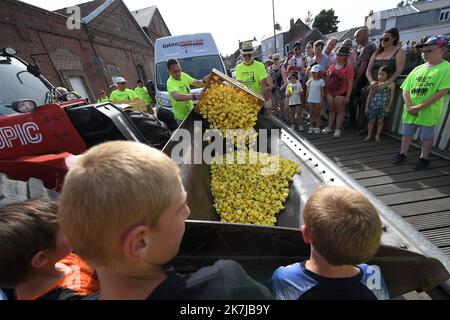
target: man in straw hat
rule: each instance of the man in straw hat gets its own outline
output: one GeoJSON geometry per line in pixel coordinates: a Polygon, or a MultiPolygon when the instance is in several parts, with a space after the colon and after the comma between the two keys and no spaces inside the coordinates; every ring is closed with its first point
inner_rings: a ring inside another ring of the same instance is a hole
{"type": "Polygon", "coordinates": [[[240,51],[243,58],[243,62],[236,66],[236,80],[242,83],[255,93],[263,95],[267,90],[271,91],[271,86],[268,80],[266,69],[263,63],[254,60],[253,56],[254,50],[251,40],[246,42],[243,42],[240,51]]]}

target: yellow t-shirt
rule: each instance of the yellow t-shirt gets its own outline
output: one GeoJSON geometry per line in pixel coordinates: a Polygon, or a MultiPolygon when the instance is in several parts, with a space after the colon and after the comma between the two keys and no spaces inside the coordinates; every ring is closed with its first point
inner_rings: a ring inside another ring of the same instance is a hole
{"type": "Polygon", "coordinates": [[[240,82],[246,86],[251,90],[257,94],[262,94],[261,90],[260,81],[267,78],[267,73],[264,64],[258,61],[254,61],[251,65],[248,66],[241,62],[236,68],[236,80],[240,82]]]}
{"type": "Polygon", "coordinates": [[[147,106],[151,104],[150,96],[149,95],[146,87],[136,87],[134,90],[139,99],[144,100],[144,101],[147,106]]]}
{"type": "Polygon", "coordinates": [[[111,93],[110,100],[112,102],[120,102],[136,100],[138,99],[138,97],[133,90],[129,89],[125,89],[124,91],[115,90],[111,93]]]}
{"type": "Polygon", "coordinates": [[[177,92],[183,94],[190,94],[190,87],[194,82],[193,78],[187,74],[182,72],[180,80],[176,80],[171,75],[167,81],[167,88],[169,95],[171,104],[173,108],[173,112],[176,119],[180,121],[184,120],[193,108],[193,104],[192,100],[184,101],[176,101],[172,96],[172,92],[177,92]]]}

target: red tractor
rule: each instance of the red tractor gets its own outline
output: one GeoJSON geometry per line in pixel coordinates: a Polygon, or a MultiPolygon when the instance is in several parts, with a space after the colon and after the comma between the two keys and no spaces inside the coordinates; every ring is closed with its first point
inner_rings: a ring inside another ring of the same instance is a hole
{"type": "Polygon", "coordinates": [[[29,64],[17,56],[13,48],[4,48],[0,55],[0,172],[12,179],[27,180],[32,177],[42,180],[46,188],[58,191],[61,187],[68,166],[73,156],[81,154],[90,147],[99,143],[112,140],[130,140],[149,144],[157,148],[162,149],[171,136],[165,124],[154,117],[145,113],[125,109],[111,103],[89,104],[74,93],[68,93],[61,95],[51,83],[43,77],[38,64],[29,64]]]}

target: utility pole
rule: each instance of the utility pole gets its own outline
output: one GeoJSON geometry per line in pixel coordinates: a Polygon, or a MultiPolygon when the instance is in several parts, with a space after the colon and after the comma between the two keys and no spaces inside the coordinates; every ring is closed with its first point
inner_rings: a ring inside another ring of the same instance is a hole
{"type": "Polygon", "coordinates": [[[274,38],[274,54],[278,53],[277,52],[276,37],[276,32],[275,19],[275,15],[274,0],[272,0],[273,17],[273,22],[274,38]]]}

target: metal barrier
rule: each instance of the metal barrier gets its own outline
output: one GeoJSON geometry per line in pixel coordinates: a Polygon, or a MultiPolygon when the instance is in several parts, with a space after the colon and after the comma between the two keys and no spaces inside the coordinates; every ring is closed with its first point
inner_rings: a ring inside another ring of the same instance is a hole
{"type": "MultiPolygon", "coordinates": [[[[436,132],[434,144],[434,149],[447,156],[450,157],[450,94],[443,98],[445,99],[443,115],[440,122],[436,127],[436,132]]],[[[385,126],[385,131],[389,132],[398,136],[402,135],[401,134],[402,124],[402,115],[404,102],[402,96],[402,91],[400,88],[401,85],[406,78],[406,76],[400,76],[397,80],[397,84],[394,101],[394,109],[393,107],[390,113],[390,116],[385,126]]],[[[417,133],[415,137],[417,140],[417,133]]]]}

